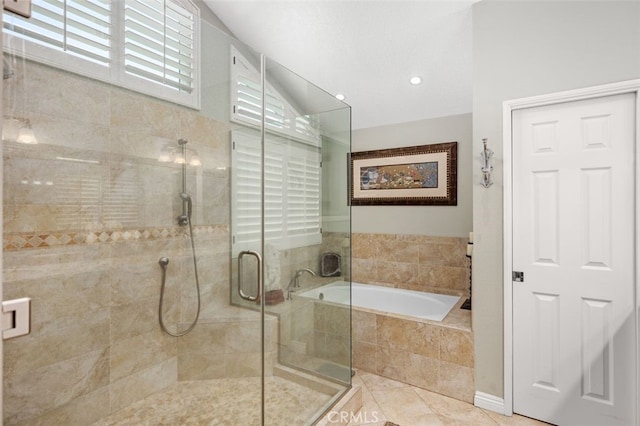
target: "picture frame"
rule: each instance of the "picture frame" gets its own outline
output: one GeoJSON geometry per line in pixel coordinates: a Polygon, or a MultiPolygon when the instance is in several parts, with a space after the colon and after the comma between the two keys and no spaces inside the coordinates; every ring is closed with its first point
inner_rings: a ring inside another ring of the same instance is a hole
{"type": "Polygon", "coordinates": [[[442,143],[389,149],[355,152],[349,154],[349,188],[351,206],[382,205],[418,205],[457,206],[457,142],[442,143]]]}

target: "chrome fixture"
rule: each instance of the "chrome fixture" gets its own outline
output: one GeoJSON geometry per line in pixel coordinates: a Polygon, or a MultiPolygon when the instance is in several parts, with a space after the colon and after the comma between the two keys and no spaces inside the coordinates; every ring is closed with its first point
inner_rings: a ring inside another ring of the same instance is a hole
{"type": "MultiPolygon", "coordinates": [[[[194,328],[198,321],[201,307],[200,289],[197,262],[191,218],[193,205],[191,196],[187,193],[186,182],[186,162],[182,162],[182,191],[179,195],[182,202],[182,213],[177,219],[180,226],[188,225],[189,229],[189,236],[191,245],[194,271],[195,284],[197,296],[197,308],[194,320],[186,330],[174,333],[169,331],[165,326],[162,313],[163,307],[167,268],[169,263],[169,259],[165,257],[159,258],[159,263],[163,271],[159,307],[159,320],[162,330],[171,336],[178,337],[182,336],[190,332],[194,328]]],[[[184,139],[179,139],[178,144],[182,149],[183,158],[186,158],[186,154],[187,150],[186,145],[188,141],[184,139]]]]}
{"type": "Polygon", "coordinates": [[[181,200],[186,204],[186,212],[183,208],[183,214],[178,217],[178,223],[182,226],[187,225],[192,215],[192,200],[190,195],[183,191],[180,195],[181,200]]]}
{"type": "Polygon", "coordinates": [[[252,301],[259,301],[261,297],[262,293],[263,285],[263,279],[262,272],[263,268],[262,263],[262,257],[259,252],[251,250],[246,250],[240,252],[238,256],[238,292],[241,298],[245,300],[252,301]],[[243,284],[242,280],[244,276],[243,271],[243,257],[246,255],[254,256],[256,260],[257,264],[257,274],[256,291],[255,295],[246,294],[243,290],[243,284]]]}
{"type": "Polygon", "coordinates": [[[481,183],[483,187],[487,188],[493,184],[492,176],[493,166],[492,155],[493,157],[494,152],[487,147],[487,138],[482,139],[483,145],[483,151],[481,152],[482,162],[481,173],[482,171],[482,181],[481,183]]]}
{"type": "Polygon", "coordinates": [[[185,139],[179,139],[178,144],[181,149],[181,155],[182,161],[175,161],[182,165],[182,191],[179,196],[182,201],[182,214],[177,219],[180,226],[190,225],[192,209],[192,200],[190,196],[187,192],[186,184],[187,166],[186,157],[187,159],[187,149],[186,144],[189,142],[185,139]]]}
{"type": "Polygon", "coordinates": [[[304,268],[296,271],[293,277],[290,281],[288,286],[286,290],[287,292],[287,300],[291,300],[291,293],[295,292],[297,288],[300,288],[299,277],[305,272],[315,276],[315,272],[308,268],[304,268]]]}
{"type": "MultiPolygon", "coordinates": [[[[197,323],[199,318],[201,301],[200,300],[200,296],[199,281],[197,271],[197,266],[195,258],[195,249],[193,250],[194,257],[195,279],[197,298],[197,308],[194,320],[192,322],[186,330],[179,332],[171,332],[165,325],[162,311],[163,311],[166,277],[169,260],[167,257],[161,257],[158,262],[162,269],[162,277],[160,295],[159,308],[158,312],[159,318],[159,323],[163,331],[171,336],[176,337],[184,336],[192,330],[197,323]]],[[[192,248],[194,247],[192,238],[192,248]]]]}

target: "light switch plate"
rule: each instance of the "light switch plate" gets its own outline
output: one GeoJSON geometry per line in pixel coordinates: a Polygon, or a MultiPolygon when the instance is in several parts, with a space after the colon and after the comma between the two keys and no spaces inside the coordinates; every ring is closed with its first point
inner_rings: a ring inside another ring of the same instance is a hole
{"type": "Polygon", "coordinates": [[[12,12],[27,18],[31,17],[31,0],[3,0],[4,9],[12,12]]]}

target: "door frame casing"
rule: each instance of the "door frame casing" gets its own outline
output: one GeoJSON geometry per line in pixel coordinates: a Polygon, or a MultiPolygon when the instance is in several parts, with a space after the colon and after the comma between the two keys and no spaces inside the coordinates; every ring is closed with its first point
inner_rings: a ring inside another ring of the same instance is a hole
{"type": "MultiPolygon", "coordinates": [[[[504,414],[510,417],[513,413],[513,290],[512,286],[513,242],[513,216],[512,211],[513,199],[512,195],[513,175],[512,150],[513,139],[512,126],[512,113],[517,110],[629,93],[635,94],[635,163],[634,171],[635,179],[635,210],[634,214],[635,220],[634,292],[635,296],[634,322],[636,331],[636,395],[640,395],[640,289],[639,285],[640,267],[640,105],[640,79],[626,81],[543,95],[504,101],[503,106],[503,163],[504,167],[503,180],[503,316],[504,382],[504,414]]],[[[636,402],[636,425],[640,426],[640,406],[636,402]]]]}

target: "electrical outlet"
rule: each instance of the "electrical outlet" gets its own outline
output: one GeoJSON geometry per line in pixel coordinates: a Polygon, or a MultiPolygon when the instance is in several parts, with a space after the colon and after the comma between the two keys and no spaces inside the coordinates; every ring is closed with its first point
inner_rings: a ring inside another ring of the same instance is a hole
{"type": "Polygon", "coordinates": [[[31,17],[31,0],[3,0],[4,9],[12,12],[27,18],[31,17]]]}

